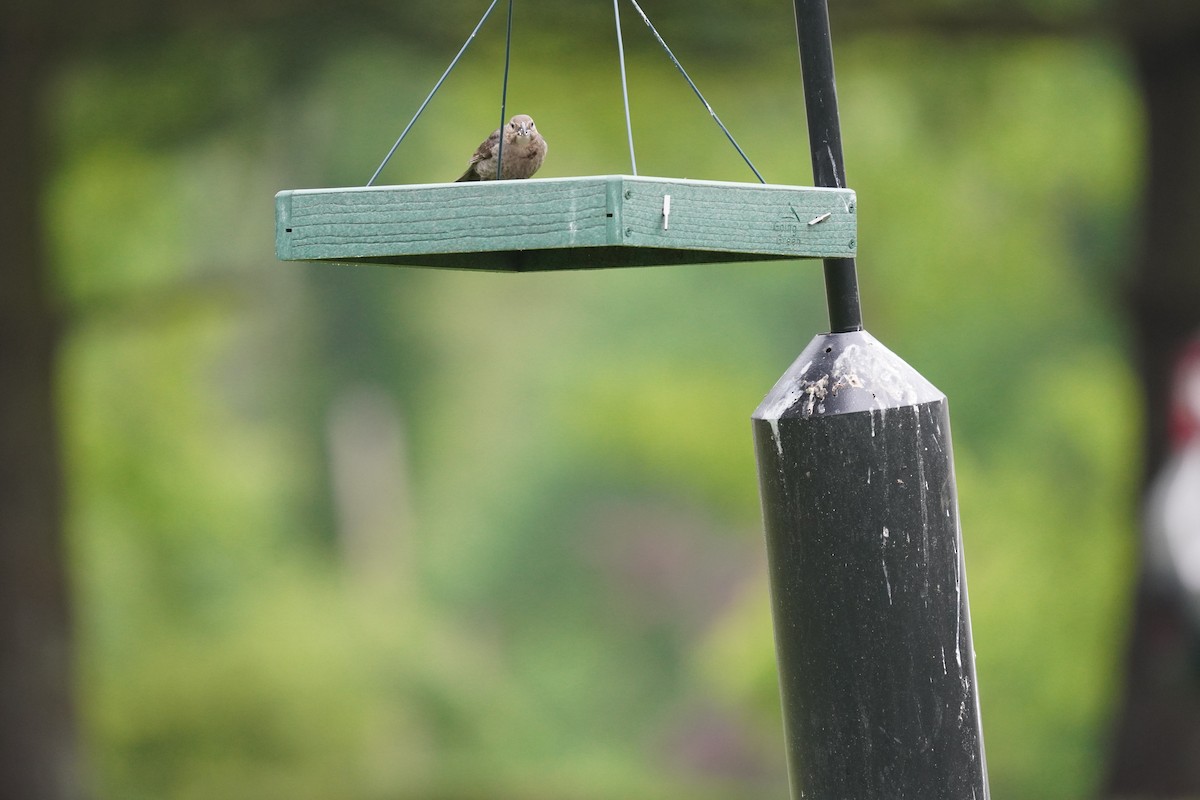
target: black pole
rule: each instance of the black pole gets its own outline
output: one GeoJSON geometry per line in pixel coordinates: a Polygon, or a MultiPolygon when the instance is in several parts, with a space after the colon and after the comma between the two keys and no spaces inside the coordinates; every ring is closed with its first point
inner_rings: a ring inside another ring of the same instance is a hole
{"type": "MultiPolygon", "coordinates": [[[[845,188],[846,177],[841,138],[828,11],[826,0],[794,0],[814,181],[817,187],[845,188]]],[[[837,333],[862,330],[863,326],[855,258],[830,258],[823,261],[831,332],[837,333]]]]}
{"type": "MultiPolygon", "coordinates": [[[[917,372],[861,328],[854,262],[850,258],[825,261],[832,333],[817,335],[753,413],[753,427],[764,518],[790,784],[793,800],[988,800],[988,792],[946,397],[917,372]]],[[[844,186],[826,0],[795,0],[816,182],[826,186],[844,186]]]]}

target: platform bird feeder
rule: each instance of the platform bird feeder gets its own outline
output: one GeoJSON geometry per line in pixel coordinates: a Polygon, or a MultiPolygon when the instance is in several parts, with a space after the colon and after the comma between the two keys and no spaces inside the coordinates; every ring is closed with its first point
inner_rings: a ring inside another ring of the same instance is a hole
{"type": "Polygon", "coordinates": [[[854,256],[856,245],[855,193],[851,190],[610,175],[606,176],[348,188],[284,190],[276,195],[276,252],[281,260],[433,267],[511,272],[854,256]]]}
{"type": "MultiPolygon", "coordinates": [[[[493,2],[365,187],[286,190],[276,194],[276,253],[280,260],[427,267],[513,272],[779,260],[803,258],[842,259],[855,257],[857,240],[854,191],[844,188],[818,188],[767,184],[635,0],[632,5],[759,182],[743,183],[638,176],[633,144],[619,9],[614,5],[632,175],[620,175],[377,186],[373,184],[497,4],[493,2]]],[[[512,33],[512,4],[510,0],[500,120],[504,125],[512,33]]]]}

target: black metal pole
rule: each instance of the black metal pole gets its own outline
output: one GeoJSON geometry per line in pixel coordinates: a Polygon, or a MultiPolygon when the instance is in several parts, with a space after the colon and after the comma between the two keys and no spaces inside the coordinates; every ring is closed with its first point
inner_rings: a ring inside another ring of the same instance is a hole
{"type": "MultiPolygon", "coordinates": [[[[814,181],[817,187],[845,188],[846,177],[841,138],[828,11],[826,0],[794,0],[814,181]]],[[[837,333],[862,330],[863,326],[855,258],[830,258],[823,261],[831,332],[837,333]]]]}
{"type": "MultiPolygon", "coordinates": [[[[764,518],[790,784],[793,800],[986,800],[989,796],[981,728],[946,396],[862,328],[853,259],[830,259],[825,262],[832,332],[816,336],[753,413],[753,427],[764,518]]],[[[844,186],[826,0],[795,0],[817,185],[844,186]]]]}

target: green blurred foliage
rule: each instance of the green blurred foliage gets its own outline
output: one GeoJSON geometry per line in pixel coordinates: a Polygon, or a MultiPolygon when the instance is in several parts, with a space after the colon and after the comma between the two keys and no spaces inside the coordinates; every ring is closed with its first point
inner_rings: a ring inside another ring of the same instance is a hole
{"type": "MultiPolygon", "coordinates": [[[[62,75],[53,101],[60,157],[48,200],[61,300],[70,326],[61,374],[81,695],[95,795],[102,798],[732,798],[784,797],[786,785],[748,414],[825,320],[819,267],[799,263],[505,276],[275,263],[271,195],[280,188],[362,184],[454,53],[434,44],[474,22],[442,12],[431,44],[402,46],[380,34],[297,55],[277,39],[203,33],[81,59],[62,75]]],[[[868,327],[950,395],[988,756],[995,797],[1087,797],[1099,778],[1131,582],[1138,408],[1115,309],[1138,170],[1138,114],[1125,63],[1108,44],[1053,41],[986,44],[872,35],[837,43],[850,182],[861,196],[860,266],[868,327]]],[[[759,2],[725,19],[669,13],[656,21],[691,73],[768,181],[807,183],[809,168],[790,7],[759,2]]],[[[551,145],[546,177],[628,170],[615,49],[603,15],[589,8],[583,26],[554,4],[545,20],[519,15],[508,108],[534,114],[551,145]]],[[[748,172],[636,18],[625,17],[637,157],[641,173],[747,181],[748,172]]],[[[450,180],[497,119],[503,46],[494,20],[388,166],[384,182],[450,180]]]]}

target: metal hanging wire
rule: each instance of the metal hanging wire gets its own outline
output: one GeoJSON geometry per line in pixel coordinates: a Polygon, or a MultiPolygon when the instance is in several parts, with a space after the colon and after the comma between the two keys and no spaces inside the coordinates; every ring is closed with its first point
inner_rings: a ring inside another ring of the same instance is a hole
{"type": "Polygon", "coordinates": [[[513,8],[513,0],[509,0],[508,7],[507,24],[505,46],[505,57],[503,79],[499,130],[501,135],[499,136],[497,152],[496,179],[501,179],[503,175],[502,169],[504,140],[505,140],[504,129],[507,122],[506,108],[511,54],[513,8]]]}
{"type": "Polygon", "coordinates": [[[628,91],[626,77],[626,68],[619,8],[619,0],[613,0],[615,23],[619,57],[622,92],[631,164],[632,175],[637,176],[636,156],[635,156],[628,91]]]}
{"type": "MultiPolygon", "coordinates": [[[[642,19],[675,66],[688,83],[710,115],[745,162],[761,183],[767,183],[713,109],[672,51],[649,19],[636,0],[629,0],[642,19]]],[[[624,76],[624,60],[622,51],[622,76],[624,76]]],[[[626,95],[626,111],[628,120],[628,100],[626,95]]],[[[630,137],[632,143],[632,133],[630,137]]]]}
{"type": "MultiPolygon", "coordinates": [[[[499,0],[493,0],[456,55],[419,108],[414,116],[402,132],[370,179],[366,182],[366,186],[372,185],[423,112],[474,39],[499,0]]],[[[507,85],[507,53],[506,62],[505,82],[507,85]]],[[[511,0],[510,1],[510,31],[511,29],[511,0]]]]}
{"type": "MultiPolygon", "coordinates": [[[[760,182],[766,184],[765,180],[706,99],[636,0],[629,0],[635,10],[731,144],[760,182]]],[[[493,0],[458,52],[366,184],[372,186],[416,122],[466,51],[499,1],[493,0]]],[[[625,58],[618,0],[613,0],[624,107],[632,173],[637,174],[627,82],[625,58]]],[[[505,61],[502,88],[500,128],[502,132],[507,120],[507,95],[511,58],[512,25],[514,0],[509,0],[505,47],[505,61]]],[[[497,177],[501,176],[504,139],[502,134],[499,139],[497,154],[497,177]]]]}

